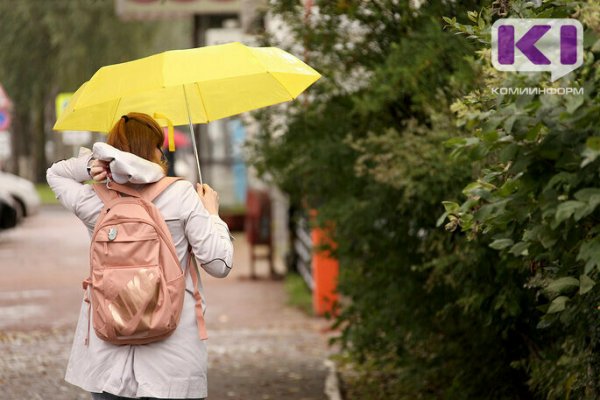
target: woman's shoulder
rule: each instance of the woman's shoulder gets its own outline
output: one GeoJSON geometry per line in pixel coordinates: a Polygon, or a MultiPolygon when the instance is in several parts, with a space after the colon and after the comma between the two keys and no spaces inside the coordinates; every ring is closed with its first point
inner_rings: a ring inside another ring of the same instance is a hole
{"type": "Polygon", "coordinates": [[[166,219],[179,218],[177,219],[185,218],[185,215],[189,214],[199,200],[192,183],[186,180],[178,180],[167,187],[155,200],[155,204],[163,213],[166,219]]]}
{"type": "Polygon", "coordinates": [[[183,194],[187,193],[191,191],[194,192],[194,188],[193,184],[189,181],[184,179],[179,179],[170,185],[168,189],[172,189],[170,191],[174,194],[183,194]]]}
{"type": "MultiPolygon", "coordinates": [[[[157,198],[165,197],[180,196],[190,191],[194,191],[192,183],[186,180],[182,179],[178,179],[167,186],[157,197],[157,198]]],[[[152,184],[139,184],[137,185],[130,185],[135,189],[139,191],[143,191],[145,187],[152,184]]]]}

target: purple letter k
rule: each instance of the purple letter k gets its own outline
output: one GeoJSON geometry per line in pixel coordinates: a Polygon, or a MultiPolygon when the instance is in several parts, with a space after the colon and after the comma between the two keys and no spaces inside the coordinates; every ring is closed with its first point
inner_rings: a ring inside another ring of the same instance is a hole
{"type": "Polygon", "coordinates": [[[547,65],[551,63],[549,59],[540,51],[535,46],[535,44],[547,31],[551,29],[551,25],[535,25],[525,34],[521,38],[516,44],[516,46],[534,65],[547,65]]]}

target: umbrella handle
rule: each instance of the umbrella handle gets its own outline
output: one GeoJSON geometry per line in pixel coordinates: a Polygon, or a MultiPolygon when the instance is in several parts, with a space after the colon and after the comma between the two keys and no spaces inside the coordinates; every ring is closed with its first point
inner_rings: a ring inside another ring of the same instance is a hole
{"type": "Polygon", "coordinates": [[[185,85],[182,85],[185,99],[188,117],[189,125],[194,152],[195,157],[197,165],[198,175],[198,179],[201,186],[203,183],[200,165],[198,151],[196,143],[194,130],[192,122],[187,95],[185,85]]]}

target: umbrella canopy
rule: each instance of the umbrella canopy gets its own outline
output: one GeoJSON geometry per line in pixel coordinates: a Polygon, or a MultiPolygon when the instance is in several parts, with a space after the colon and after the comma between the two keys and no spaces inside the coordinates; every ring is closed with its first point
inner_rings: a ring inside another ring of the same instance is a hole
{"type": "MultiPolygon", "coordinates": [[[[66,109],[54,125],[54,130],[88,130],[102,132],[108,132],[121,116],[134,111],[153,115],[157,114],[165,116],[175,125],[191,123],[203,123],[294,99],[320,77],[319,73],[292,55],[278,48],[254,48],[235,42],[227,44],[182,50],[169,51],[133,61],[102,67],[92,77],[77,90],[66,109]]],[[[166,120],[158,119],[162,126],[167,125],[166,120]]]]}

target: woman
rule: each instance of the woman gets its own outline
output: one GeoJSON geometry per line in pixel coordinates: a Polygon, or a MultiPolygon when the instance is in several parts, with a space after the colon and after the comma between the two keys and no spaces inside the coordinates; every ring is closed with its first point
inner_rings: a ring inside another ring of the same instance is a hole
{"type": "MultiPolygon", "coordinates": [[[[98,338],[93,329],[88,333],[88,304],[83,302],[65,378],[69,382],[91,392],[93,400],[130,398],[199,399],[207,397],[207,353],[205,344],[198,335],[192,280],[186,269],[186,292],[179,325],[172,335],[160,341],[148,344],[115,346],[98,338]]],[[[83,221],[91,237],[96,220],[103,205],[90,185],[82,183],[91,178],[98,182],[108,179],[128,179],[128,185],[138,189],[163,177],[167,167],[161,149],[164,139],[163,130],[149,115],[138,113],[129,113],[118,121],[109,133],[106,144],[95,144],[95,154],[106,160],[95,160],[90,151],[77,157],[55,163],[47,171],[48,183],[62,204],[83,221]]],[[[191,183],[181,180],[172,184],[154,200],[169,228],[181,267],[187,268],[189,247],[204,270],[211,275],[222,278],[228,275],[232,265],[233,248],[227,225],[218,216],[218,194],[207,185],[193,187],[191,183]]],[[[199,288],[204,303],[202,284],[199,288]]]]}

